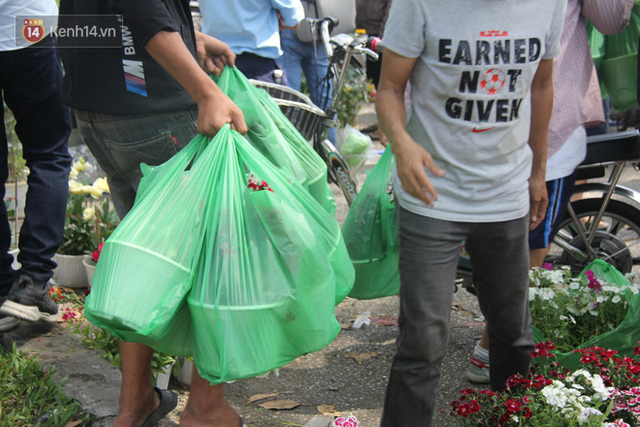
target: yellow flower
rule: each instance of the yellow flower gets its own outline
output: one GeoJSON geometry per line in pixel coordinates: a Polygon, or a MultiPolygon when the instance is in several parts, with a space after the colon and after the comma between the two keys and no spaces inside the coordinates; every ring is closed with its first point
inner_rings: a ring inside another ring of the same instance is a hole
{"type": "Polygon", "coordinates": [[[96,211],[94,207],[88,207],[84,209],[83,214],[83,219],[88,221],[95,217],[96,211]]]}
{"type": "Polygon", "coordinates": [[[103,196],[103,191],[100,189],[93,186],[84,186],[85,193],[89,194],[92,198],[97,199],[103,196]]]}
{"type": "Polygon", "coordinates": [[[84,185],[77,181],[73,179],[69,179],[69,191],[70,193],[75,195],[84,193],[83,189],[84,185]]]}
{"type": "Polygon", "coordinates": [[[108,193],[106,194],[110,193],[110,191],[108,183],[106,178],[99,178],[94,181],[93,185],[94,189],[95,189],[99,191],[103,194],[108,193]]]}
{"type": "Polygon", "coordinates": [[[72,168],[69,175],[69,179],[75,180],[78,176],[79,172],[76,169],[72,168]]]}
{"type": "Polygon", "coordinates": [[[77,162],[73,163],[72,168],[74,170],[77,172],[80,172],[86,170],[88,166],[85,161],[84,158],[80,157],[77,162]]]}

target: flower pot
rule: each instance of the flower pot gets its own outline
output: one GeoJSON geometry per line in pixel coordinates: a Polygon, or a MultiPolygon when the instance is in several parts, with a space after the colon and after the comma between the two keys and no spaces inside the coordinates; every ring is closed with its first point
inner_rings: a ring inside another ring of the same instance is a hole
{"type": "Polygon", "coordinates": [[[72,288],[84,288],[88,285],[86,269],[83,264],[83,261],[86,255],[64,255],[55,253],[53,260],[57,263],[57,266],[53,273],[53,280],[60,285],[72,288]]]}
{"type": "Polygon", "coordinates": [[[5,183],[5,200],[10,200],[8,210],[15,210],[17,218],[24,218],[24,212],[26,197],[27,190],[28,186],[26,181],[22,181],[17,183],[13,182],[9,182],[5,183]]]}
{"type": "Polygon", "coordinates": [[[194,363],[186,358],[179,358],[182,359],[177,362],[178,364],[182,363],[178,371],[176,378],[177,381],[184,385],[190,385],[193,371],[194,367],[194,363]]]}
{"type": "Polygon", "coordinates": [[[162,372],[154,372],[153,375],[156,380],[156,386],[160,389],[167,389],[170,379],[172,370],[174,363],[165,366],[162,372]]]}
{"type": "Polygon", "coordinates": [[[91,256],[88,256],[83,259],[82,263],[84,267],[86,272],[87,282],[90,287],[92,280],[95,271],[96,265],[91,256]]]}

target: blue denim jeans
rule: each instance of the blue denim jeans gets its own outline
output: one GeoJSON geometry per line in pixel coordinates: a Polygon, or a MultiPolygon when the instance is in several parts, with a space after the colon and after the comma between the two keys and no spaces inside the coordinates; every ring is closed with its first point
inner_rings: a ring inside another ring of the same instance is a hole
{"type": "MultiPolygon", "coordinates": [[[[10,247],[11,233],[5,203],[0,207],[0,296],[6,295],[18,274],[27,274],[37,281],[48,281],[56,265],[52,258],[61,243],[64,229],[69,174],[72,159],[68,151],[68,142],[71,129],[70,110],[63,103],[61,95],[62,67],[52,37],[45,37],[38,45],[12,51],[0,52],[0,79],[4,100],[16,119],[15,131],[23,146],[23,156],[30,171],[27,180],[28,188],[25,206],[25,216],[20,231],[18,260],[22,266],[20,271],[14,272],[11,267],[12,256],[7,253],[10,247]]],[[[6,129],[2,128],[0,146],[0,192],[5,196],[5,184],[8,178],[8,151],[6,129]]]]}
{"type": "Polygon", "coordinates": [[[105,114],[76,110],[76,119],[80,135],[100,166],[106,173],[114,206],[121,220],[133,206],[138,185],[142,176],[140,164],[144,163],[150,166],[162,164],[190,142],[197,133],[197,113],[195,109],[168,113],[130,116],[105,114]]]}
{"type": "MultiPolygon", "coordinates": [[[[306,43],[299,41],[293,30],[283,30],[280,32],[281,42],[281,47],[283,54],[276,60],[279,66],[284,70],[287,77],[289,87],[299,91],[301,87],[301,79],[303,71],[307,82],[311,100],[317,106],[324,110],[328,107],[331,102],[333,83],[325,81],[320,84],[326,75],[328,70],[329,62],[324,46],[320,44],[306,43]]],[[[328,139],[335,144],[337,132],[336,128],[331,128],[328,139]]]]}
{"type": "Polygon", "coordinates": [[[506,222],[484,223],[464,223],[443,221],[414,214],[399,207],[399,242],[400,254],[399,269],[401,281],[399,325],[400,331],[397,341],[397,350],[393,360],[381,423],[383,427],[419,427],[429,426],[433,417],[441,363],[446,352],[449,336],[451,307],[460,247],[464,240],[471,257],[480,306],[486,318],[490,340],[491,385],[493,389],[502,389],[508,377],[515,373],[528,374],[531,352],[534,348],[531,333],[531,320],[528,304],[528,248],[527,243],[528,217],[506,222]]]}

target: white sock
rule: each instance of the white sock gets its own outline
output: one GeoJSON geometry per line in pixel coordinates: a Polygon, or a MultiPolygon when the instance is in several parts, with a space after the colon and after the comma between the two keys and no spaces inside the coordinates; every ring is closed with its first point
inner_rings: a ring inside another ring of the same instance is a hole
{"type": "Polygon", "coordinates": [[[489,350],[485,349],[480,346],[478,341],[475,347],[474,352],[474,357],[475,357],[482,362],[486,364],[490,363],[489,362],[489,350]]]}

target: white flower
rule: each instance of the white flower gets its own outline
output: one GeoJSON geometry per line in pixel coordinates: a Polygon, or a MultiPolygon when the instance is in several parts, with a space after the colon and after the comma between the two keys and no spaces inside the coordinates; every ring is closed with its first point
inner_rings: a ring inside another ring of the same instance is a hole
{"type": "Polygon", "coordinates": [[[588,421],[589,417],[593,416],[594,415],[599,416],[597,415],[602,415],[602,412],[594,408],[588,407],[582,410],[582,411],[578,416],[578,420],[579,420],[581,424],[588,421]]]}
{"type": "Polygon", "coordinates": [[[617,303],[621,301],[622,300],[620,296],[619,295],[615,295],[611,300],[612,303],[617,303]]]}
{"type": "Polygon", "coordinates": [[[546,400],[549,405],[555,406],[559,408],[564,408],[567,402],[567,396],[562,392],[565,387],[563,383],[559,381],[554,381],[551,385],[544,387],[541,391],[546,400]]]}

